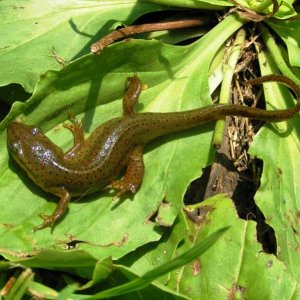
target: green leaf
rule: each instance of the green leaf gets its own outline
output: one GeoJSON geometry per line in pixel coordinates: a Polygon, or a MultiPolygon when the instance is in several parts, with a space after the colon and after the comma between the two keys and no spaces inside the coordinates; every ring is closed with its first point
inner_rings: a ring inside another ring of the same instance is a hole
{"type": "Polygon", "coordinates": [[[41,296],[42,299],[57,299],[58,295],[58,292],[53,289],[46,286],[46,285],[39,283],[40,282],[31,281],[29,285],[29,287],[31,294],[37,295],[41,296]]]}
{"type": "MultiPolygon", "coordinates": [[[[298,246],[300,241],[298,233],[300,230],[299,221],[299,209],[300,205],[299,194],[300,186],[299,179],[299,162],[298,158],[300,154],[299,131],[300,125],[299,114],[294,119],[265,127],[257,134],[251,147],[251,154],[255,155],[263,159],[264,165],[261,181],[261,186],[255,197],[257,204],[263,212],[267,222],[275,231],[277,243],[277,252],[278,258],[284,262],[291,275],[299,282],[300,277],[299,264],[298,246]]],[[[272,106],[281,107],[291,106],[293,101],[291,95],[287,92],[285,87],[278,87],[276,84],[272,83],[265,86],[265,94],[268,108],[272,100],[272,106]]],[[[267,53],[262,52],[259,57],[260,65],[263,74],[277,72],[276,67],[267,53]]]]}
{"type": "Polygon", "coordinates": [[[155,220],[159,225],[166,226],[172,226],[175,219],[178,213],[178,209],[171,203],[162,202],[159,207],[158,209],[158,213],[155,219],[155,220]]]}
{"type": "Polygon", "coordinates": [[[158,278],[174,270],[179,268],[197,258],[205,252],[212,246],[216,243],[216,242],[229,228],[222,228],[209,236],[205,239],[200,242],[192,248],[179,256],[161,265],[156,268],[151,270],[144,274],[140,277],[130,282],[114,288],[107,290],[101,292],[96,294],[89,299],[106,299],[107,297],[111,297],[128,293],[135,291],[140,290],[147,286],[153,281],[158,278]]]}
{"type": "MultiPolygon", "coordinates": [[[[275,0],[278,2],[279,8],[278,10],[273,17],[274,18],[280,19],[284,19],[292,17],[296,15],[297,14],[293,6],[293,0],[275,0]]],[[[266,0],[261,2],[255,1],[251,1],[254,6],[254,10],[257,11],[265,13],[265,14],[272,13],[273,9],[273,5],[271,0],[266,0]],[[257,9],[263,7],[266,6],[268,7],[265,9],[257,9]]]]}
{"type": "Polygon", "coordinates": [[[150,40],[151,39],[155,39],[159,40],[164,43],[171,44],[178,44],[184,41],[186,41],[193,38],[198,38],[204,35],[208,32],[207,28],[192,27],[190,28],[186,28],[183,30],[179,29],[171,30],[166,30],[158,31],[147,33],[140,34],[135,37],[137,38],[150,40]]]}
{"type": "Polygon", "coordinates": [[[74,293],[77,287],[75,284],[71,284],[67,286],[61,291],[60,291],[56,299],[57,300],[61,300],[70,299],[70,298],[72,299],[74,295],[74,293]]]}
{"type": "Polygon", "coordinates": [[[112,258],[107,258],[107,259],[97,262],[94,269],[93,273],[93,277],[92,280],[87,283],[79,288],[80,290],[87,289],[100,282],[104,280],[111,272],[113,268],[112,258]]]}
{"type": "MultiPolygon", "coordinates": [[[[165,263],[177,256],[177,249],[179,245],[184,239],[186,235],[186,224],[181,217],[182,213],[180,213],[178,218],[175,221],[172,227],[168,228],[164,233],[162,237],[159,242],[154,243],[145,245],[139,248],[135,252],[130,253],[118,260],[118,264],[126,266],[130,269],[130,271],[140,276],[145,272],[150,270],[158,266],[163,263],[165,263]]],[[[163,284],[167,283],[169,278],[169,274],[161,277],[159,281],[163,284]]]]}
{"type": "MultiPolygon", "coordinates": [[[[141,298],[144,300],[160,299],[165,300],[176,300],[189,299],[189,298],[176,292],[161,284],[156,280],[149,285],[145,287],[141,290],[137,290],[129,293],[123,293],[118,297],[112,299],[121,299],[140,300],[141,298]]],[[[107,281],[102,284],[100,290],[106,293],[108,292],[105,290],[112,286],[120,286],[128,283],[138,278],[138,276],[131,272],[128,268],[121,265],[115,265],[115,270],[107,281]]],[[[92,295],[85,295],[85,299],[90,299],[92,295]]],[[[106,296],[102,294],[105,299],[106,296]]]]}
{"type": "Polygon", "coordinates": [[[32,280],[34,275],[30,269],[25,269],[20,275],[16,277],[9,289],[7,295],[6,294],[5,299],[10,300],[19,300],[24,299],[24,295],[32,280]]]}
{"type": "Polygon", "coordinates": [[[190,8],[205,9],[223,10],[226,6],[233,6],[231,5],[233,4],[228,1],[224,0],[148,0],[151,2],[168,6],[174,6],[190,8]]]}
{"type": "Polygon", "coordinates": [[[72,0],[66,1],[54,0],[41,2],[37,0],[21,1],[6,0],[0,2],[0,25],[3,34],[0,43],[0,63],[1,67],[0,78],[0,86],[7,85],[11,83],[20,83],[27,92],[32,92],[40,75],[48,70],[59,70],[64,64],[90,52],[89,48],[91,44],[113,30],[120,24],[129,25],[132,21],[145,13],[160,9],[160,6],[135,0],[109,0],[80,1],[72,0]]]}
{"type": "Polygon", "coordinates": [[[8,257],[11,261],[13,266],[19,264],[32,268],[39,268],[60,270],[77,275],[83,278],[91,279],[99,276],[95,274],[100,267],[107,268],[107,259],[100,262],[93,257],[89,254],[84,251],[73,249],[75,250],[62,251],[64,250],[47,250],[36,252],[34,256],[27,258],[13,258],[18,255],[24,257],[29,254],[20,252],[16,253],[10,253],[10,255],[2,249],[4,255],[8,257]]]}
{"type": "MultiPolygon", "coordinates": [[[[263,14],[269,14],[273,12],[273,0],[256,1],[242,0],[237,0],[235,1],[243,7],[251,10],[258,13],[263,14]]],[[[297,14],[293,6],[293,0],[276,0],[278,3],[278,10],[272,18],[273,19],[277,18],[278,19],[284,19],[292,17],[296,15],[297,14]]],[[[230,0],[227,1],[231,2],[230,0]]]]}
{"type": "Polygon", "coordinates": [[[131,271],[141,276],[145,270],[150,270],[190,249],[196,245],[212,233],[224,226],[230,226],[229,230],[209,249],[199,258],[194,259],[188,264],[166,276],[160,278],[158,282],[181,295],[185,295],[191,299],[228,299],[232,297],[239,299],[256,299],[258,289],[260,299],[275,299],[292,297],[295,293],[296,282],[289,274],[284,264],[273,255],[263,253],[261,247],[256,238],[256,222],[241,220],[237,215],[236,210],[231,200],[221,194],[198,204],[189,206],[185,208],[189,216],[181,214],[171,231],[158,245],[154,244],[147,252],[145,246],[137,251],[122,258],[119,262],[130,267],[131,271]],[[259,280],[256,279],[259,273],[259,280]]]}
{"type": "MultiPolygon", "coordinates": [[[[296,13],[294,6],[293,8],[293,3],[296,1],[290,0],[281,0],[279,1],[277,0],[279,5],[279,9],[277,13],[274,16],[274,18],[281,19],[286,19],[297,15],[297,11],[296,13]]],[[[271,8],[269,8],[270,12],[272,11],[271,8]]]]}
{"type": "Polygon", "coordinates": [[[280,37],[283,40],[287,47],[288,51],[289,61],[292,66],[295,66],[300,67],[300,59],[299,61],[300,54],[300,50],[299,46],[300,42],[300,20],[298,19],[294,19],[296,20],[282,21],[280,23],[272,21],[269,21],[268,24],[280,37]]]}
{"type": "Polygon", "coordinates": [[[164,198],[178,211],[182,206],[182,199],[189,181],[199,176],[200,171],[213,157],[210,149],[211,133],[208,126],[160,139],[146,147],[145,159],[146,171],[142,187],[132,199],[126,198],[119,201],[112,201],[112,196],[107,193],[98,193],[70,203],[69,210],[52,232],[49,228],[33,233],[32,228],[41,222],[37,215],[41,212],[48,214],[55,209],[55,197],[42,192],[16,165],[13,161],[8,162],[8,155],[5,144],[7,123],[18,115],[26,124],[34,124],[43,128],[54,142],[66,150],[72,145],[71,134],[60,125],[67,117],[68,110],[82,118],[86,132],[91,132],[104,121],[121,114],[123,89],[125,78],[136,72],[149,87],[142,95],[137,109],[145,111],[179,111],[207,105],[211,102],[208,92],[207,80],[210,63],[219,48],[244,22],[235,15],[230,15],[203,38],[192,45],[183,47],[165,45],[155,41],[131,41],[117,44],[108,48],[99,56],[88,55],[70,64],[59,72],[48,71],[41,79],[31,99],[24,104],[15,103],[12,112],[1,125],[0,144],[1,157],[0,166],[2,177],[0,183],[0,219],[2,223],[0,230],[0,247],[4,256],[9,252],[17,255],[17,251],[27,255],[49,248],[60,249],[72,241],[80,241],[76,245],[78,249],[85,250],[94,257],[101,260],[111,255],[116,259],[149,242],[159,240],[161,236],[161,228],[146,219],[155,211],[164,198]],[[151,56],[151,60],[144,59],[151,56]]]}
{"type": "Polygon", "coordinates": [[[200,214],[199,219],[196,224],[187,219],[188,233],[185,243],[178,252],[185,251],[187,247],[191,247],[199,241],[221,226],[230,226],[230,228],[221,239],[217,242],[215,246],[208,251],[199,259],[181,269],[178,273],[173,273],[169,281],[168,286],[183,294],[187,293],[193,299],[199,299],[199,297],[207,299],[228,299],[232,295],[238,299],[254,299],[258,289],[260,299],[276,299],[282,295],[292,295],[294,291],[294,286],[295,282],[289,277],[284,265],[273,256],[262,253],[261,245],[257,242],[256,233],[256,222],[241,220],[238,216],[231,200],[221,194],[214,197],[206,200],[199,205],[192,206],[195,209],[200,209],[200,214]],[[279,281],[282,286],[273,283],[279,281]],[[260,277],[259,282],[257,279],[257,273],[260,277]]]}

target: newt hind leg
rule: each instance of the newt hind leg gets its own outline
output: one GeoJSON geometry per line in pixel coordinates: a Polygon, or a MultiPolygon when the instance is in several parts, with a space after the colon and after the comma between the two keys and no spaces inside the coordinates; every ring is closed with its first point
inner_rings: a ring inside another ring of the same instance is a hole
{"type": "Polygon", "coordinates": [[[84,133],[82,128],[82,124],[81,120],[80,123],[77,118],[73,115],[70,113],[69,112],[69,117],[71,121],[71,123],[64,123],[63,126],[71,131],[74,137],[74,144],[72,148],[65,153],[64,158],[66,159],[74,157],[82,148],[84,145],[84,133]]]}
{"type": "Polygon", "coordinates": [[[119,196],[127,192],[136,193],[142,182],[144,173],[143,150],[143,146],[141,145],[137,145],[133,150],[130,156],[130,158],[129,163],[128,163],[126,172],[123,178],[120,180],[113,181],[110,185],[110,187],[118,191],[117,196],[119,196]]]}

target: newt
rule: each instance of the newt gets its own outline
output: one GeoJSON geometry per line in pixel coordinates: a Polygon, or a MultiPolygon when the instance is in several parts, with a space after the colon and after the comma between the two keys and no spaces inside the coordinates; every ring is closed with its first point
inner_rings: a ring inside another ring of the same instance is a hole
{"type": "Polygon", "coordinates": [[[39,214],[44,221],[33,229],[37,230],[47,227],[52,227],[64,214],[72,197],[90,194],[108,187],[118,191],[119,195],[128,192],[135,193],[141,185],[144,173],[143,152],[144,146],[149,142],[161,136],[199,126],[204,123],[220,119],[230,115],[246,117],[267,122],[279,122],[293,117],[300,109],[300,88],[291,80],[281,75],[268,75],[247,81],[252,85],[260,84],[264,82],[275,81],[286,85],[293,90],[297,98],[297,103],[293,108],[268,111],[262,109],[230,104],[217,104],[192,110],[179,112],[157,113],[146,112],[142,113],[135,112],[134,107],[142,90],[142,81],[136,76],[127,78],[127,87],[123,100],[123,116],[109,120],[98,127],[85,140],[81,122],[73,116],[70,123],[64,123],[64,127],[68,128],[74,134],[74,146],[65,153],[46,136],[41,129],[18,122],[11,122],[7,129],[7,143],[9,151],[17,163],[23,168],[34,183],[47,192],[60,198],[54,212],[50,215],[39,214]],[[119,180],[115,179],[125,167],[126,171],[124,177],[119,180]]]}

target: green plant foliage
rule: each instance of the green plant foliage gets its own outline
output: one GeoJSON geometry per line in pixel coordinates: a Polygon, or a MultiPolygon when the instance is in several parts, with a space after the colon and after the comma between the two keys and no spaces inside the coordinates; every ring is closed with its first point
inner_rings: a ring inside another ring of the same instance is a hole
{"type": "MultiPolygon", "coordinates": [[[[278,259],[284,262],[290,274],[299,282],[300,274],[298,266],[300,262],[297,250],[299,242],[299,238],[297,233],[300,229],[298,219],[299,209],[299,199],[298,192],[300,188],[299,178],[299,163],[297,157],[300,155],[299,132],[300,121],[298,117],[291,120],[263,128],[256,137],[250,149],[251,153],[263,159],[264,163],[264,169],[261,181],[261,187],[256,195],[256,199],[257,203],[265,215],[267,223],[270,224],[275,231],[277,241],[278,253],[278,259]]],[[[265,94],[267,103],[277,101],[279,106],[284,107],[291,104],[292,100],[285,90],[280,89],[272,84],[266,87],[265,94]]],[[[260,66],[263,73],[267,73],[276,71],[276,66],[270,57],[262,52],[260,56],[260,66]]],[[[299,286],[296,292],[297,297],[299,297],[299,286]]]]}
{"type": "MultiPolygon", "coordinates": [[[[197,205],[184,207],[182,199],[189,183],[201,175],[201,169],[212,163],[214,152],[211,147],[212,123],[192,130],[160,138],[146,146],[144,157],[146,172],[142,186],[136,195],[115,199],[108,190],[72,201],[66,214],[52,230],[48,228],[35,232],[31,230],[41,222],[37,213],[52,214],[58,199],[44,192],[34,184],[8,155],[6,144],[6,127],[9,122],[16,119],[42,128],[48,137],[65,150],[72,146],[72,134],[61,126],[70,112],[83,120],[85,135],[89,134],[105,121],[122,114],[122,102],[125,78],[136,73],[148,87],[142,94],[136,107],[137,112],[155,112],[180,111],[211,105],[210,93],[219,83],[226,42],[248,21],[234,13],[228,15],[200,39],[186,46],[167,45],[160,41],[128,40],[109,46],[98,56],[89,54],[90,45],[121,24],[129,25],[137,18],[149,12],[179,7],[222,10],[233,3],[223,0],[177,0],[45,1],[42,6],[38,0],[18,1],[0,1],[0,25],[4,33],[0,43],[0,94],[10,104],[15,97],[23,101],[29,96],[20,87],[33,94],[27,102],[14,102],[10,112],[0,125],[0,253],[6,260],[0,261],[0,290],[9,279],[9,268],[21,265],[25,270],[16,277],[16,286],[10,290],[9,299],[21,299],[26,293],[39,295],[47,299],[99,299],[121,295],[118,299],[280,299],[300,299],[299,282],[299,181],[299,118],[263,127],[256,136],[251,148],[251,153],[263,159],[263,174],[260,188],[255,198],[269,225],[274,229],[277,242],[277,256],[264,253],[257,241],[255,223],[240,219],[231,200],[223,195],[218,195],[197,205]],[[62,275],[61,290],[50,287],[34,278],[34,269],[58,270],[62,275]],[[229,230],[220,238],[220,229],[229,226],[229,230]]],[[[282,62],[280,70],[288,70],[297,80],[297,72],[292,73],[290,65],[299,67],[299,20],[281,21],[294,15],[293,1],[283,0],[274,20],[265,21],[287,45],[287,53],[281,60],[275,59],[282,50],[271,51],[276,39],[266,46],[274,61],[266,51],[258,56],[262,74],[278,73],[278,61],[282,62]],[[286,55],[290,63],[284,61],[286,55]]],[[[294,106],[295,102],[287,88],[274,83],[266,83],[264,89],[268,110],[294,106]]],[[[173,43],[203,35],[207,29],[192,30],[172,35],[167,32],[153,33],[148,36],[173,43]]],[[[266,0],[261,2],[240,0],[240,4],[261,13],[272,13],[272,1],[266,0]]]]}
{"type": "Polygon", "coordinates": [[[41,295],[45,298],[43,299],[57,299],[58,295],[58,292],[55,290],[37,282],[31,281],[29,285],[29,287],[32,293],[36,295],[41,295]]]}
{"type": "Polygon", "coordinates": [[[160,283],[181,294],[187,296],[191,299],[228,299],[231,294],[247,299],[254,299],[259,289],[261,299],[274,299],[288,295],[292,297],[295,293],[296,282],[289,274],[284,264],[273,255],[263,254],[256,238],[256,222],[242,220],[237,216],[235,208],[231,200],[221,194],[201,203],[186,208],[191,214],[199,208],[201,212],[199,217],[195,218],[196,222],[191,220],[186,214],[182,214],[175,224],[171,233],[160,243],[159,247],[143,248],[133,254],[129,254],[119,261],[126,265],[130,265],[132,270],[141,276],[141,270],[151,269],[157,264],[171,259],[191,248],[213,232],[224,226],[230,226],[229,230],[219,239],[213,247],[199,258],[194,260],[167,276],[160,279],[160,283]],[[259,280],[256,279],[259,273],[259,280]],[[182,236],[182,232],[187,233],[182,236]],[[255,256],[255,264],[253,261],[255,256]]]}
{"type": "Polygon", "coordinates": [[[218,9],[220,10],[227,6],[231,6],[233,5],[229,2],[225,0],[148,0],[151,2],[164,5],[169,5],[173,6],[189,8],[206,9],[218,9]]]}
{"type": "Polygon", "coordinates": [[[270,21],[268,23],[273,30],[280,36],[285,43],[288,49],[289,61],[292,66],[295,66],[300,67],[300,59],[299,61],[300,51],[299,47],[300,41],[300,20],[298,19],[294,19],[296,20],[291,20],[278,23],[270,21]]]}
{"type": "MultiPolygon", "coordinates": [[[[242,23],[236,16],[232,15],[197,43],[184,47],[167,46],[156,41],[132,41],[118,44],[107,49],[99,56],[88,55],[70,64],[59,72],[50,71],[45,74],[37,86],[31,99],[26,104],[15,103],[12,112],[2,124],[1,143],[2,150],[5,156],[1,157],[0,166],[3,175],[0,192],[1,206],[7,207],[0,212],[1,222],[8,225],[0,227],[0,248],[24,252],[28,254],[51,247],[59,248],[75,239],[82,242],[77,244],[78,249],[85,250],[99,260],[111,255],[116,259],[144,244],[160,239],[161,229],[146,218],[155,211],[164,198],[176,208],[171,210],[174,220],[182,204],[182,200],[186,187],[191,180],[199,176],[199,170],[211,160],[212,154],[210,147],[211,134],[208,126],[162,139],[148,146],[145,157],[146,174],[141,188],[133,199],[127,198],[117,201],[112,201],[112,195],[105,193],[99,193],[72,203],[69,211],[51,234],[50,228],[32,233],[32,228],[40,222],[38,212],[51,213],[55,206],[55,198],[42,192],[11,160],[8,165],[8,155],[5,144],[6,136],[6,123],[17,115],[27,124],[34,124],[43,128],[54,142],[65,149],[71,146],[72,140],[69,132],[58,125],[67,118],[68,110],[82,118],[86,131],[91,132],[104,121],[121,114],[123,89],[125,78],[136,72],[149,87],[142,95],[138,110],[149,111],[178,111],[206,105],[210,103],[207,82],[209,66],[217,50],[242,23]],[[181,161],[188,156],[192,159],[182,164],[181,161]],[[151,61],[145,61],[144,56],[151,57],[151,61]],[[11,198],[15,199],[12,206],[11,198]]],[[[170,214],[165,223],[171,224],[170,214]]],[[[160,224],[164,224],[164,220],[160,219],[160,224]]]]}
{"type": "Polygon", "coordinates": [[[159,9],[160,6],[145,2],[120,0],[64,1],[57,0],[40,2],[36,0],[20,1],[7,0],[1,3],[0,16],[0,26],[3,33],[0,43],[0,86],[15,83],[21,84],[27,92],[32,92],[41,74],[48,70],[58,70],[65,64],[88,53],[91,44],[116,28],[120,24],[129,24],[140,15],[159,9]]]}
{"type": "Polygon", "coordinates": [[[206,250],[213,246],[228,229],[228,227],[223,227],[209,236],[204,239],[196,245],[195,245],[188,250],[177,257],[171,260],[161,264],[157,267],[143,274],[138,278],[129,282],[114,288],[104,291],[98,293],[88,299],[106,299],[106,298],[129,293],[140,290],[146,287],[153,281],[163,275],[165,275],[172,271],[173,271],[197,258],[207,251],[206,250]]]}
{"type": "MultiPolygon", "coordinates": [[[[297,14],[296,13],[293,7],[293,0],[284,0],[280,1],[276,0],[277,1],[279,5],[279,9],[274,16],[274,19],[284,19],[295,16],[297,14]]],[[[257,1],[252,1],[253,9],[256,10],[261,6],[266,5],[268,5],[266,9],[264,10],[259,10],[260,12],[265,13],[271,13],[273,10],[273,6],[269,4],[272,2],[269,0],[266,1],[259,2],[257,1]]]]}

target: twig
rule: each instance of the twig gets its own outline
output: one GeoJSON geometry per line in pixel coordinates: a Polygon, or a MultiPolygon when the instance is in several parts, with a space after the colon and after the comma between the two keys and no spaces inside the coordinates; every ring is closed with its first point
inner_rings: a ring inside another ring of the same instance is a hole
{"type": "Polygon", "coordinates": [[[192,18],[174,21],[170,21],[157,23],[151,23],[138,25],[134,25],[123,28],[115,31],[107,35],[97,42],[91,45],[91,52],[95,54],[99,54],[103,49],[107,47],[111,44],[118,41],[129,37],[130,36],[137,34],[156,31],[168,30],[184,28],[192,27],[201,26],[211,23],[211,18],[203,17],[192,18]]]}

